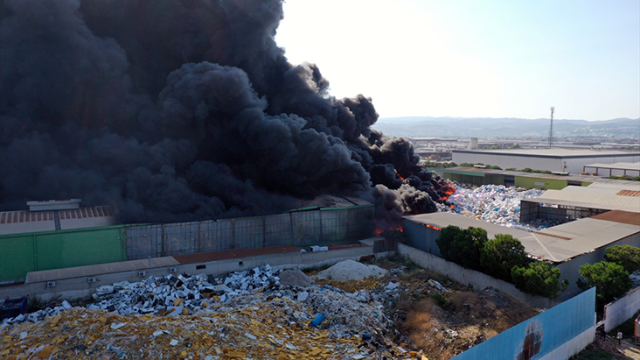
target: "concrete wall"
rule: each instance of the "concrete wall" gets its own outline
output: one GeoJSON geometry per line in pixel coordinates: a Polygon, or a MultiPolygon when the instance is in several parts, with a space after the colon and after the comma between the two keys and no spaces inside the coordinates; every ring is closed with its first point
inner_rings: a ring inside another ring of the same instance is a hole
{"type": "Polygon", "coordinates": [[[556,306],[559,302],[555,300],[522,292],[516,288],[513,284],[494,278],[481,272],[465,268],[452,262],[447,261],[437,256],[429,254],[416,248],[398,243],[398,251],[401,255],[406,256],[418,265],[438,273],[445,275],[454,280],[464,285],[471,285],[475,288],[480,289],[491,287],[499,290],[519,300],[529,304],[534,307],[543,308],[550,308],[556,306]]]}
{"type": "Polygon", "coordinates": [[[605,330],[609,331],[626,321],[633,316],[640,310],[640,286],[628,292],[625,296],[609,304],[605,305],[604,312],[604,322],[605,330]]]}
{"type": "MultiPolygon", "coordinates": [[[[89,283],[86,276],[80,277],[56,280],[56,286],[52,288],[46,288],[46,282],[37,282],[21,285],[6,287],[0,287],[0,299],[19,297],[27,294],[31,296],[36,295],[45,300],[58,295],[65,299],[71,299],[89,296],[94,292],[97,287],[121,281],[137,282],[150,276],[164,276],[170,274],[169,269],[176,268],[176,273],[186,272],[192,275],[204,273],[216,276],[236,271],[241,271],[268,264],[277,269],[289,268],[296,269],[332,264],[349,259],[357,260],[361,257],[374,254],[371,246],[358,247],[319,252],[276,254],[264,255],[247,258],[241,258],[190,264],[155,267],[148,267],[146,261],[140,261],[141,267],[132,271],[112,273],[92,276],[96,278],[96,282],[89,283]],[[138,277],[138,271],[146,271],[145,277],[138,277]],[[204,265],[205,268],[195,269],[204,265]]],[[[387,253],[379,253],[375,256],[382,257],[387,253]]]]}
{"type": "Polygon", "coordinates": [[[595,288],[590,290],[515,326],[456,356],[452,360],[526,359],[565,360],[577,353],[594,340],[595,336],[595,288]],[[530,356],[525,356],[526,352],[530,356]]]}
{"type": "Polygon", "coordinates": [[[577,280],[582,278],[579,272],[579,267],[586,264],[593,264],[604,260],[604,256],[606,252],[606,248],[618,245],[629,245],[637,247],[640,247],[640,233],[638,233],[603,247],[596,249],[593,251],[571,259],[566,262],[554,265],[561,270],[561,279],[566,279],[570,282],[567,288],[559,297],[560,300],[568,299],[583,291],[576,284],[577,280]]]}

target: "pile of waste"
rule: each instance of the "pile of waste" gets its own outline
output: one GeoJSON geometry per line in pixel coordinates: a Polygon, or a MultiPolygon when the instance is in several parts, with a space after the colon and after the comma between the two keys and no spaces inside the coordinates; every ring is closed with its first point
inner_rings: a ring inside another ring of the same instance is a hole
{"type": "MultiPolygon", "coordinates": [[[[86,307],[73,307],[66,301],[60,306],[5,320],[0,326],[0,359],[53,359],[76,358],[125,359],[195,359],[202,360],[225,359],[366,359],[385,356],[389,359],[409,359],[422,358],[419,354],[393,342],[387,332],[393,322],[385,315],[384,308],[404,289],[398,281],[380,281],[376,287],[348,292],[330,285],[313,285],[313,280],[298,271],[275,271],[268,265],[247,271],[238,272],[219,278],[203,274],[191,276],[187,274],[152,277],[135,283],[121,282],[101,286],[93,296],[94,302],[86,307]],[[312,285],[308,286],[281,285],[280,274],[289,281],[312,285]]],[[[427,286],[437,292],[442,285],[435,283],[427,286]]],[[[354,265],[337,263],[335,269],[352,267],[354,265]]]]}
{"type": "Polygon", "coordinates": [[[503,226],[531,232],[557,225],[557,221],[553,221],[538,219],[535,223],[527,224],[521,223],[519,219],[520,215],[520,200],[525,199],[530,199],[539,197],[545,191],[536,189],[520,189],[513,187],[507,187],[500,185],[483,185],[483,186],[472,188],[467,188],[456,186],[456,192],[449,197],[447,201],[454,206],[444,211],[452,212],[471,217],[480,220],[503,226]]]}

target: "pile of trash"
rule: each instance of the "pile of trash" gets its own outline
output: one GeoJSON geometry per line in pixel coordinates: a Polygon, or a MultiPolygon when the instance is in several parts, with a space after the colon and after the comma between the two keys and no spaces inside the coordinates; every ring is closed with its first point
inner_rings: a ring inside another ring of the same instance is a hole
{"type": "MultiPolygon", "coordinates": [[[[383,310],[404,289],[398,281],[381,281],[377,287],[369,290],[360,289],[351,293],[329,285],[313,285],[313,280],[298,271],[275,271],[268,265],[247,271],[236,272],[220,278],[205,274],[191,275],[187,274],[152,277],[135,283],[121,282],[99,287],[93,296],[94,302],[86,307],[73,307],[66,301],[60,306],[4,321],[0,326],[0,359],[56,359],[81,357],[119,359],[165,358],[209,360],[242,358],[283,360],[288,359],[367,359],[376,356],[397,359],[417,358],[417,354],[392,341],[386,332],[393,324],[383,310]],[[292,286],[280,284],[280,273],[287,279],[311,286],[292,286]]],[[[337,269],[354,267],[350,262],[334,265],[337,269]]],[[[438,291],[439,283],[428,285],[438,291]]]]}
{"type": "Polygon", "coordinates": [[[484,185],[472,189],[456,186],[456,192],[449,197],[447,201],[454,206],[453,208],[444,210],[499,225],[531,232],[550,227],[557,224],[556,222],[539,219],[535,224],[525,224],[520,222],[520,200],[536,198],[542,195],[543,190],[533,189],[526,190],[513,187],[507,187],[500,185],[484,185]]]}

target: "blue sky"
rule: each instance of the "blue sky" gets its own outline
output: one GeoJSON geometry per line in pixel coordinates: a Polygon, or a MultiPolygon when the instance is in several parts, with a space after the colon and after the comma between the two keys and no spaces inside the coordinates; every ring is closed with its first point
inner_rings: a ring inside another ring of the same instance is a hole
{"type": "Polygon", "coordinates": [[[640,118],[640,2],[636,0],[594,1],[590,0],[484,1],[458,0],[386,0],[287,0],[284,4],[285,18],[280,25],[276,39],[292,63],[313,62],[331,83],[331,94],[337,97],[352,96],[361,93],[372,98],[381,117],[425,116],[547,118],[550,106],[555,106],[555,119],[603,120],[621,117],[640,118]]]}

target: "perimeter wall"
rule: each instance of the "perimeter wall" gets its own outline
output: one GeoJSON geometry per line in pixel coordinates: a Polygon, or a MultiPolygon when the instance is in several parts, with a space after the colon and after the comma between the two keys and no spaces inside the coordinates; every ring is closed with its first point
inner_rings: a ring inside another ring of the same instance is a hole
{"type": "Polygon", "coordinates": [[[595,287],[591,289],[507,330],[452,358],[454,360],[481,360],[506,359],[527,360],[531,359],[548,360],[566,360],[594,341],[596,316],[595,311],[595,287]]]}
{"type": "Polygon", "coordinates": [[[620,298],[613,302],[605,305],[604,312],[604,325],[606,331],[610,331],[630,318],[640,309],[640,286],[627,293],[624,297],[620,298]]]}
{"type": "Polygon", "coordinates": [[[374,210],[373,205],[339,208],[331,208],[264,216],[182,223],[142,225],[123,225],[107,227],[52,231],[48,232],[10,235],[0,235],[0,281],[23,281],[28,272],[141,259],[243,248],[248,249],[286,245],[305,246],[337,243],[363,239],[372,236],[374,228],[374,210]]]}

